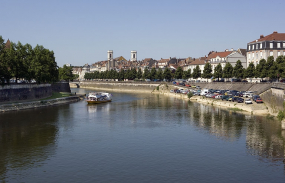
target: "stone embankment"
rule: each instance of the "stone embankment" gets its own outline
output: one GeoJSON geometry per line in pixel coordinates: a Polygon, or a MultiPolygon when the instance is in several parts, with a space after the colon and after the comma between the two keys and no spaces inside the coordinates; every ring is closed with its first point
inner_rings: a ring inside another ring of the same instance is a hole
{"type": "Polygon", "coordinates": [[[83,99],[84,96],[82,95],[77,95],[75,96],[65,97],[54,99],[37,101],[18,103],[14,103],[4,104],[0,105],[0,112],[14,111],[28,109],[44,107],[56,105],[65,104],[79,101],[79,100],[83,99]]]}

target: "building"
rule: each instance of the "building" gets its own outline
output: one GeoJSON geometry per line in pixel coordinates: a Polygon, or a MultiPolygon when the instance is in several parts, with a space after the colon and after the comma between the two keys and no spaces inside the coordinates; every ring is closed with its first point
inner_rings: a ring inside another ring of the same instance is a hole
{"type": "MultiPolygon", "coordinates": [[[[211,64],[213,72],[214,72],[214,68],[220,63],[223,69],[226,65],[226,63],[230,63],[234,68],[235,66],[237,61],[240,60],[242,64],[243,68],[247,68],[247,63],[245,55],[243,55],[240,51],[236,51],[232,49],[229,51],[230,50],[226,50],[223,52],[213,52],[208,56],[207,61],[211,64]]],[[[241,50],[240,48],[239,50],[241,50]]]]}
{"type": "Polygon", "coordinates": [[[247,44],[247,64],[253,62],[255,66],[258,64],[261,59],[266,59],[268,58],[266,57],[273,56],[275,60],[277,57],[281,55],[285,55],[285,33],[279,33],[275,31],[271,34],[266,36],[260,35],[260,38],[248,43],[247,44]]]}

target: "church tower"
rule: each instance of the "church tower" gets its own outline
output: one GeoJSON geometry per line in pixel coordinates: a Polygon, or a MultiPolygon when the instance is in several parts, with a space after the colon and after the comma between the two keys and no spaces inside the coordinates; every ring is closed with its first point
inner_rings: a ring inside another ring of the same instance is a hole
{"type": "Polygon", "coordinates": [[[131,51],[131,61],[137,61],[137,51],[131,51]]]}
{"type": "Polygon", "coordinates": [[[106,53],[108,53],[107,57],[108,59],[108,63],[107,70],[111,70],[111,68],[115,67],[114,61],[113,58],[113,50],[108,50],[108,52],[106,53]]]}

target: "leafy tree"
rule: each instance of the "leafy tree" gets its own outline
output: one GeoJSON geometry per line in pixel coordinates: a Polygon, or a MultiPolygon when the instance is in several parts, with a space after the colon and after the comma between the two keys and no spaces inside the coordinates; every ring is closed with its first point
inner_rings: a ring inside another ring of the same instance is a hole
{"type": "Polygon", "coordinates": [[[149,79],[149,77],[150,73],[148,68],[145,68],[144,71],[143,75],[143,79],[149,79]]]}
{"type": "Polygon", "coordinates": [[[268,70],[268,77],[271,79],[277,79],[278,73],[278,64],[275,62],[274,61],[268,70]]]}
{"type": "Polygon", "coordinates": [[[192,77],[195,79],[199,78],[200,76],[201,78],[201,71],[199,65],[197,65],[193,70],[192,77]]]}
{"type": "MultiPolygon", "coordinates": [[[[62,68],[60,66],[59,71],[59,79],[62,80],[69,81],[74,79],[74,77],[72,73],[72,67],[64,65],[62,68]]],[[[89,74],[90,80],[91,78],[93,79],[91,76],[91,74],[87,73],[85,74],[89,74]]]]}
{"type": "Polygon", "coordinates": [[[175,72],[175,76],[173,76],[177,79],[182,79],[183,71],[181,67],[179,66],[175,72]]]}
{"type": "Polygon", "coordinates": [[[149,76],[149,79],[154,80],[156,76],[156,69],[154,68],[152,68],[149,76]]]}
{"type": "Polygon", "coordinates": [[[224,77],[223,76],[223,70],[221,64],[219,63],[214,69],[214,77],[219,79],[217,80],[219,81],[220,78],[224,77]]]}
{"type": "Polygon", "coordinates": [[[262,78],[266,77],[267,76],[266,61],[265,59],[261,59],[259,62],[259,64],[257,64],[255,71],[255,77],[262,78]]]}
{"type": "Polygon", "coordinates": [[[171,72],[169,69],[170,68],[166,68],[163,73],[163,78],[167,80],[171,80],[172,77],[171,72]]]}
{"type": "Polygon", "coordinates": [[[163,72],[161,68],[159,68],[156,74],[156,77],[154,78],[161,80],[163,80],[163,72]]]}
{"type": "Polygon", "coordinates": [[[242,64],[240,60],[239,59],[236,63],[235,67],[233,69],[233,77],[239,78],[243,78],[244,73],[243,72],[243,68],[242,64]]]}
{"type": "Polygon", "coordinates": [[[202,76],[204,78],[210,79],[212,76],[212,68],[210,63],[206,63],[204,67],[204,68],[202,76]]]}
{"type": "Polygon", "coordinates": [[[223,70],[223,77],[226,78],[231,78],[232,77],[233,69],[232,65],[228,62],[227,63],[223,70]]]}
{"type": "Polygon", "coordinates": [[[285,76],[285,56],[279,56],[279,58],[278,56],[276,60],[277,66],[277,74],[278,78],[280,77],[284,78],[285,76]]]}
{"type": "Polygon", "coordinates": [[[139,67],[136,78],[141,79],[142,77],[142,72],[140,68],[139,67]]]}
{"type": "Polygon", "coordinates": [[[244,76],[244,78],[254,78],[255,76],[256,71],[255,73],[255,67],[253,63],[254,62],[251,62],[245,71],[244,76]]]}
{"type": "Polygon", "coordinates": [[[119,73],[119,75],[118,79],[120,80],[124,80],[125,78],[124,79],[125,73],[124,69],[121,69],[119,73]]]}

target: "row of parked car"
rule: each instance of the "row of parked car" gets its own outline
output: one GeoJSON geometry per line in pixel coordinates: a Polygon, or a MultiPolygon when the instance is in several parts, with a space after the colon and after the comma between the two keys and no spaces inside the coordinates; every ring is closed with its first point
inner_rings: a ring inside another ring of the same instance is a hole
{"type": "Polygon", "coordinates": [[[190,92],[192,92],[194,96],[195,95],[204,96],[210,98],[218,99],[235,102],[239,103],[252,104],[252,100],[253,101],[257,103],[261,103],[263,102],[260,96],[259,95],[255,95],[254,92],[250,91],[246,91],[228,90],[221,90],[207,89],[203,89],[203,90],[195,88],[196,89],[179,88],[181,89],[176,88],[178,89],[170,90],[170,92],[177,93],[187,94],[190,92]]]}
{"type": "Polygon", "coordinates": [[[253,101],[257,103],[261,103],[263,102],[260,96],[258,95],[254,95],[254,92],[250,91],[245,91],[227,90],[221,90],[205,89],[199,94],[206,97],[218,99],[235,102],[239,103],[252,104],[252,100],[253,101]]]}

